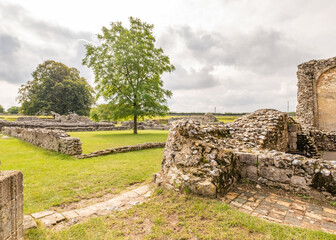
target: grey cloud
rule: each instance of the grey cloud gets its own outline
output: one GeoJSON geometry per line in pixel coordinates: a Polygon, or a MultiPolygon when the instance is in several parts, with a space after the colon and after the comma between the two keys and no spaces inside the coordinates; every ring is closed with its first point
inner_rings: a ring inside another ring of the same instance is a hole
{"type": "Polygon", "coordinates": [[[85,77],[89,76],[89,72],[87,68],[81,65],[82,59],[85,54],[84,44],[88,41],[94,41],[94,35],[89,32],[76,32],[64,27],[59,26],[42,21],[29,16],[25,9],[19,6],[11,4],[4,4],[0,3],[0,20],[3,24],[0,27],[0,81],[16,84],[21,84],[31,80],[31,74],[39,64],[46,60],[54,60],[62,62],[69,66],[78,68],[81,72],[81,74],[85,73],[85,77]],[[37,44],[25,38],[25,33],[34,38],[40,43],[37,44]],[[5,24],[9,24],[16,27],[9,27],[5,24]]]}
{"type": "Polygon", "coordinates": [[[188,71],[180,65],[176,65],[176,71],[171,74],[166,76],[165,81],[165,87],[174,90],[189,89],[187,90],[194,89],[205,89],[214,87],[220,84],[218,80],[211,74],[213,67],[205,67],[199,70],[196,70],[192,68],[188,71]]]}
{"type": "MultiPolygon", "coordinates": [[[[313,53],[309,50],[301,49],[299,45],[294,41],[286,37],[283,33],[270,29],[264,29],[260,28],[245,34],[230,34],[224,31],[220,33],[218,32],[195,31],[188,26],[183,26],[168,30],[169,34],[162,35],[162,38],[168,38],[172,41],[180,41],[184,42],[191,55],[203,64],[222,65],[226,65],[239,67],[240,69],[244,68],[256,73],[265,75],[276,74],[291,74],[298,64],[304,60],[312,57],[313,53]]],[[[164,44],[168,41],[164,39],[160,42],[164,44]]]]}

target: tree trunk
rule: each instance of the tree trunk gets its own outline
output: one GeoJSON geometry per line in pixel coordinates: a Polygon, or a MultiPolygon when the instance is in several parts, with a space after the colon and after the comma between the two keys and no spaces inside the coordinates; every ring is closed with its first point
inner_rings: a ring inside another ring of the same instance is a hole
{"type": "Polygon", "coordinates": [[[138,115],[134,114],[134,120],[133,133],[136,134],[137,134],[137,116],[138,115]]]}

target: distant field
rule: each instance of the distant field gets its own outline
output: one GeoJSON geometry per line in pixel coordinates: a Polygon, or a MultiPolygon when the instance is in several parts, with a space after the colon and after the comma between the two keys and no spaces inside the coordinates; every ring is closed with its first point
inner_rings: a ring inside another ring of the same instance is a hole
{"type": "Polygon", "coordinates": [[[108,131],[86,132],[70,132],[69,134],[74,137],[79,137],[81,140],[83,149],[83,153],[88,153],[99,150],[103,150],[109,148],[124,146],[131,145],[135,145],[140,143],[153,142],[166,142],[168,135],[168,131],[160,130],[139,130],[138,134],[134,135],[132,130],[126,130],[124,131],[108,131]]]}
{"type": "MultiPolygon", "coordinates": [[[[17,115],[0,115],[0,120],[3,119],[3,120],[12,121],[17,121],[15,120],[19,117],[30,117],[32,116],[17,115]]],[[[51,116],[36,116],[39,118],[54,118],[51,116]]]]}

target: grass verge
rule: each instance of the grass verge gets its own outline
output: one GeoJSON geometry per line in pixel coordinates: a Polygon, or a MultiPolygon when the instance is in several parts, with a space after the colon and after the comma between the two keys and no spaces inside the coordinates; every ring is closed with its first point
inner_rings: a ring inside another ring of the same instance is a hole
{"type": "Polygon", "coordinates": [[[159,171],[162,158],[163,149],[153,149],[98,157],[79,160],[73,157],[39,148],[15,138],[5,139],[0,139],[0,152],[1,170],[22,170],[24,177],[24,212],[27,214],[48,209],[53,206],[57,206],[64,203],[78,201],[84,198],[96,197],[108,193],[118,193],[127,186],[136,182],[142,182],[151,178],[152,174],[159,171]]]}
{"type": "Polygon", "coordinates": [[[83,154],[89,153],[94,151],[123,146],[131,145],[135,145],[140,143],[153,142],[166,142],[168,135],[168,131],[154,130],[139,130],[137,134],[133,134],[133,130],[126,130],[124,131],[108,131],[86,132],[70,132],[69,134],[73,137],[77,137],[81,139],[83,150],[83,154]]]}
{"type": "Polygon", "coordinates": [[[37,229],[33,229],[26,232],[26,239],[61,239],[77,239],[86,240],[93,239],[97,240],[118,239],[238,239],[315,239],[319,239],[328,240],[335,239],[335,235],[324,233],[320,231],[314,231],[270,223],[240,212],[217,200],[204,198],[192,195],[182,195],[178,193],[160,189],[156,189],[154,195],[150,201],[123,212],[117,212],[113,215],[109,216],[92,218],[84,222],[60,231],[56,231],[39,226],[37,229]]]}

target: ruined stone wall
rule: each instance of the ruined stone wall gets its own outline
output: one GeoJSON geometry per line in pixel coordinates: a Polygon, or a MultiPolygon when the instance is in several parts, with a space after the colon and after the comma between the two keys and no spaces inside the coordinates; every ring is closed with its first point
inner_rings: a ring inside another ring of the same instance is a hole
{"type": "MultiPolygon", "coordinates": [[[[167,125],[161,124],[159,120],[154,120],[148,119],[145,121],[141,121],[137,122],[137,129],[140,130],[167,130],[169,129],[169,125],[167,125]]],[[[122,127],[129,129],[133,129],[134,125],[133,119],[129,121],[124,121],[120,124],[122,124],[122,127]]]]}
{"type": "Polygon", "coordinates": [[[2,240],[17,239],[21,240],[24,236],[23,227],[23,174],[19,171],[1,171],[0,174],[0,239],[2,240]]]}
{"type": "Polygon", "coordinates": [[[336,106],[335,99],[336,86],[335,82],[336,72],[336,57],[324,60],[313,60],[299,65],[297,73],[298,83],[298,90],[297,95],[298,103],[296,111],[298,121],[305,127],[315,127],[319,129],[332,130],[336,130],[336,118],[334,110],[336,106]],[[330,126],[329,120],[332,119],[333,122],[330,126]]]}
{"type": "Polygon", "coordinates": [[[55,151],[69,155],[78,155],[82,153],[82,144],[79,138],[72,137],[65,132],[60,130],[54,130],[40,129],[38,128],[34,129],[15,127],[3,127],[1,131],[3,133],[22,140],[32,144],[36,146],[44,148],[50,150],[55,151]]]}
{"type": "Polygon", "coordinates": [[[239,118],[231,125],[230,132],[233,138],[237,139],[243,142],[247,142],[253,145],[254,147],[259,145],[262,148],[274,149],[280,151],[288,152],[288,143],[289,139],[288,128],[288,123],[289,119],[287,114],[276,110],[270,109],[261,109],[251,113],[239,118]]]}
{"type": "Polygon", "coordinates": [[[202,124],[217,122],[218,122],[218,120],[215,116],[210,113],[207,113],[203,116],[194,116],[182,117],[170,118],[168,119],[168,123],[169,125],[173,122],[175,121],[184,119],[185,120],[191,120],[200,122],[202,124]]]}
{"type": "Polygon", "coordinates": [[[142,150],[154,148],[162,148],[165,146],[165,142],[154,142],[152,143],[144,143],[135,145],[112,148],[107,149],[93,152],[88,154],[77,155],[76,158],[81,159],[87,158],[96,157],[104,155],[119,153],[142,150]]]}
{"type": "MultiPolygon", "coordinates": [[[[289,133],[297,133],[300,128],[290,131],[287,126],[288,122],[295,123],[288,119],[287,115],[275,110],[259,110],[231,124],[217,125],[208,124],[204,125],[190,120],[181,120],[173,123],[167,141],[163,156],[161,173],[156,174],[154,178],[157,184],[182,191],[186,189],[197,194],[212,196],[216,196],[226,191],[241,177],[249,179],[253,181],[271,186],[277,186],[287,190],[309,193],[314,190],[325,191],[336,195],[336,161],[325,161],[321,159],[308,158],[300,155],[285,153],[290,141],[289,133]],[[264,121],[259,121],[264,117],[264,121]]],[[[309,143],[299,142],[306,150],[312,147],[309,143]]]]}
{"type": "Polygon", "coordinates": [[[50,119],[46,120],[32,121],[16,121],[14,122],[10,121],[0,120],[0,130],[1,132],[1,128],[6,126],[9,127],[33,128],[41,128],[53,130],[62,130],[67,132],[88,131],[104,131],[121,130],[125,130],[129,129],[129,128],[121,126],[116,126],[112,123],[99,122],[99,123],[92,122],[92,123],[79,122],[75,123],[71,122],[64,122],[54,121],[50,119]]]}
{"type": "Polygon", "coordinates": [[[318,130],[314,129],[316,130],[311,130],[307,133],[314,139],[314,142],[319,151],[336,151],[336,133],[334,130],[333,132],[318,130]]]}

